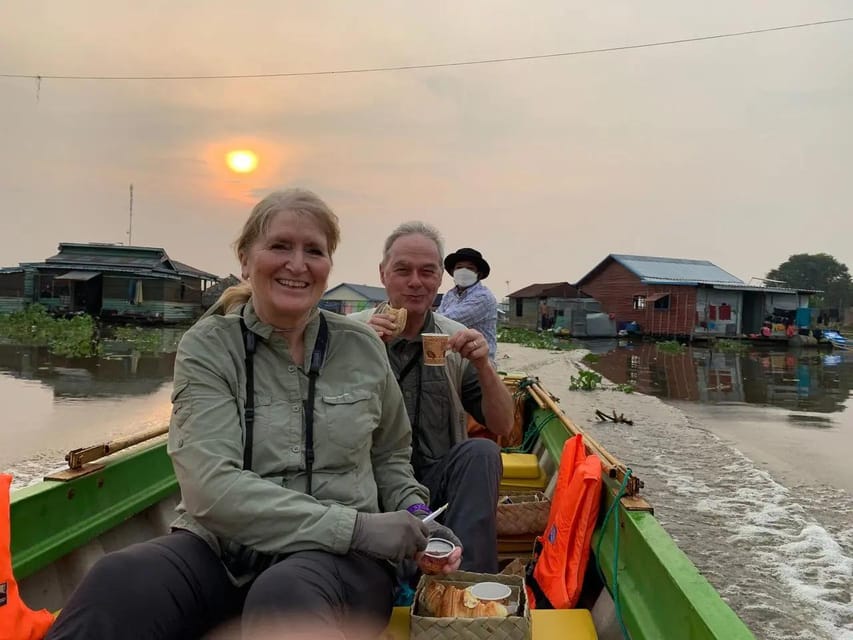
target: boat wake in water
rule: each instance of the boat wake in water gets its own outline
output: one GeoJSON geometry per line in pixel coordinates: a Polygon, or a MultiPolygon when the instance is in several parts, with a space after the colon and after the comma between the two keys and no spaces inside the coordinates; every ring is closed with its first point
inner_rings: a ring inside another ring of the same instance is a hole
{"type": "MultiPolygon", "coordinates": [[[[717,467],[717,477],[707,484],[702,473],[668,465],[670,473],[666,480],[667,488],[680,499],[658,514],[664,525],[700,569],[741,614],[757,636],[770,639],[837,640],[853,638],[853,555],[850,551],[849,528],[846,541],[840,538],[853,511],[849,497],[828,489],[822,494],[799,495],[774,481],[768,473],[755,468],[750,460],[735,450],[729,450],[730,461],[717,467]],[[816,517],[823,502],[833,515],[831,522],[823,522],[816,517]],[[692,523],[691,511],[702,520],[703,526],[697,529],[692,523]],[[815,501],[812,510],[802,505],[804,497],[815,501]]],[[[722,452],[719,442],[711,451],[722,452]]]]}
{"type": "MultiPolygon", "coordinates": [[[[853,519],[853,495],[807,478],[806,473],[783,483],[707,428],[709,420],[730,420],[735,428],[742,425],[733,415],[723,416],[719,406],[703,406],[705,412],[696,411],[696,403],[673,406],[652,396],[614,391],[615,385],[603,380],[604,390],[568,392],[568,379],[583,367],[578,361],[583,353],[552,353],[547,358],[515,348],[507,365],[540,377],[547,388],[560,396],[563,409],[579,425],[634,471],[645,483],[643,494],[655,508],[655,515],[674,540],[760,640],[853,640],[853,533],[849,524],[853,519]],[[623,413],[634,421],[634,426],[596,421],[595,409],[623,413]]],[[[775,413],[767,420],[785,419],[775,413]]],[[[805,459],[806,444],[799,451],[805,459]]]]}
{"type": "Polygon", "coordinates": [[[665,404],[646,395],[631,398],[635,428],[621,425],[590,426],[596,438],[613,451],[622,451],[624,461],[645,481],[645,496],[655,507],[656,516],[682,549],[761,640],[853,640],[853,540],[848,524],[853,518],[853,498],[842,491],[825,487],[786,488],[739,451],[699,425],[692,425],[680,410],[665,404]]]}

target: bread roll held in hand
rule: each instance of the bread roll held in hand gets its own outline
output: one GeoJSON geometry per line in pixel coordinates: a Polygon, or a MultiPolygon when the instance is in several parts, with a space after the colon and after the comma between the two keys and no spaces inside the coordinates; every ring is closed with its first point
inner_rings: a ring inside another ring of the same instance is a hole
{"type": "Polygon", "coordinates": [[[394,322],[394,328],[391,337],[397,337],[404,331],[407,320],[407,310],[404,308],[394,308],[387,302],[383,302],[378,305],[375,312],[381,314],[390,315],[394,322]]]}
{"type": "Polygon", "coordinates": [[[482,601],[475,597],[469,590],[449,585],[436,581],[432,581],[425,587],[422,597],[423,604],[434,617],[454,617],[463,618],[486,617],[505,617],[509,614],[507,608],[498,602],[492,601],[482,601]]]}

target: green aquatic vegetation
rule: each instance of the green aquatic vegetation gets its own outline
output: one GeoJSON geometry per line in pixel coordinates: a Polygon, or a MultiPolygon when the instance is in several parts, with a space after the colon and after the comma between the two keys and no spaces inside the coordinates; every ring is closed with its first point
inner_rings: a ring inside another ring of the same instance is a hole
{"type": "Polygon", "coordinates": [[[570,381],[569,390],[575,390],[592,391],[602,382],[602,376],[596,372],[589,370],[583,370],[578,373],[578,376],[571,376],[570,381]]]}
{"type": "Polygon", "coordinates": [[[65,319],[52,317],[41,305],[31,305],[25,309],[11,314],[0,315],[0,337],[19,344],[31,346],[47,346],[50,352],[58,355],[70,357],[87,357],[98,354],[98,346],[96,338],[96,325],[94,319],[87,315],[80,315],[65,319]]]}
{"type": "Polygon", "coordinates": [[[723,352],[738,353],[743,353],[749,350],[749,345],[742,341],[727,339],[718,339],[714,345],[715,349],[723,352]]]}
{"type": "Polygon", "coordinates": [[[0,315],[0,336],[10,341],[34,346],[46,345],[54,328],[54,319],[39,305],[32,305],[23,310],[8,314],[0,315]]]}
{"type": "Polygon", "coordinates": [[[591,364],[594,364],[600,361],[600,355],[595,354],[591,353],[587,353],[582,359],[583,362],[591,364]]]}
{"type": "Polygon", "coordinates": [[[148,328],[129,326],[121,326],[114,329],[112,340],[119,343],[128,344],[132,346],[134,350],[143,353],[156,353],[164,350],[164,335],[162,331],[154,328],[148,328]]]}
{"type": "Polygon", "coordinates": [[[675,340],[668,340],[668,341],[657,342],[657,349],[662,352],[667,353],[682,353],[686,350],[686,346],[675,340]]]}
{"type": "Polygon", "coordinates": [[[56,319],[56,329],[55,333],[48,342],[49,351],[57,355],[69,357],[88,357],[100,354],[100,346],[95,337],[96,325],[92,317],[87,315],[81,315],[66,319],[56,319]]]}
{"type": "Polygon", "coordinates": [[[520,344],[524,346],[541,349],[558,350],[569,350],[577,348],[575,344],[570,340],[555,337],[552,333],[546,332],[538,332],[528,329],[512,327],[500,327],[497,331],[497,342],[520,344]]]}
{"type": "Polygon", "coordinates": [[[111,327],[101,328],[93,317],[83,314],[67,318],[55,318],[39,305],[31,305],[25,309],[11,314],[0,315],[0,340],[28,346],[47,346],[50,353],[67,357],[91,357],[115,350],[130,350],[141,353],[176,352],[178,342],[185,329],[172,327],[166,328],[125,326],[111,327]]]}

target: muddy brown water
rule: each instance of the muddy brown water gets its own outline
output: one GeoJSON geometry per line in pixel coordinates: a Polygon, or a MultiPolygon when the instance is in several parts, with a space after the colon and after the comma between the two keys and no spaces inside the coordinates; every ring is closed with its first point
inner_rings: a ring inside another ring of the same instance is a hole
{"type": "Polygon", "coordinates": [[[599,359],[589,366],[614,382],[632,385],[639,392],[656,396],[682,413],[685,419],[666,424],[602,427],[598,434],[607,447],[622,445],[632,452],[656,509],[657,517],[689,557],[761,640],[853,640],[853,379],[853,354],[810,350],[751,350],[737,354],[692,347],[676,354],[662,352],[654,343],[588,343],[599,359]]]}
{"type": "MultiPolygon", "coordinates": [[[[674,539],[760,639],[853,640],[853,400],[853,356],[803,351],[752,351],[738,355],[691,348],[680,354],[663,354],[652,344],[633,345],[612,341],[588,344],[600,359],[591,366],[614,382],[633,385],[639,392],[656,396],[685,414],[686,419],[668,424],[602,427],[596,436],[610,449],[628,448],[656,506],[656,514],[674,539]]],[[[5,414],[0,426],[0,469],[15,474],[15,488],[39,481],[46,472],[63,466],[63,456],[68,450],[168,424],[174,353],[140,355],[127,348],[96,358],[64,358],[50,355],[45,348],[0,345],[0,398],[5,414]]]]}

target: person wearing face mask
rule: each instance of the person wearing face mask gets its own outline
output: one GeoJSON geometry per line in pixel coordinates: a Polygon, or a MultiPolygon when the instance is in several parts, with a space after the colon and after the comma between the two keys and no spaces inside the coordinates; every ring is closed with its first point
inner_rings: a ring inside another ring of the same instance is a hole
{"type": "Polygon", "coordinates": [[[481,333],[487,341],[490,360],[494,363],[496,350],[497,301],[494,295],[482,282],[490,274],[490,266],[479,251],[472,248],[462,248],[444,258],[444,267],[453,277],[455,286],[445,294],[437,312],[481,333]]]}

